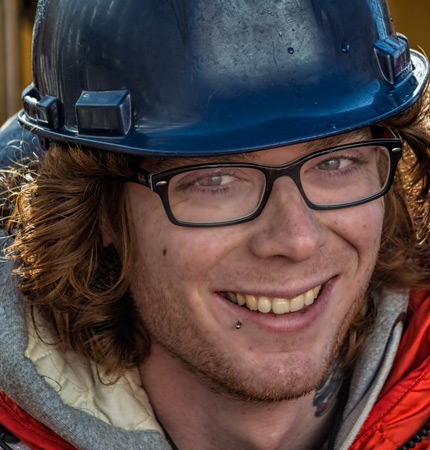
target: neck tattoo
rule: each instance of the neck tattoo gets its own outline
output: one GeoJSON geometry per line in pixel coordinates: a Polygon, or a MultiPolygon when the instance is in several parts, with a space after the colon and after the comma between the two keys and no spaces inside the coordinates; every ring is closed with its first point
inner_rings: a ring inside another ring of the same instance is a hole
{"type": "Polygon", "coordinates": [[[344,372],[341,368],[341,360],[337,357],[333,362],[324,378],[315,391],[315,395],[313,400],[313,404],[316,408],[315,415],[317,417],[321,417],[331,409],[331,407],[336,401],[344,379],[344,372]]]}

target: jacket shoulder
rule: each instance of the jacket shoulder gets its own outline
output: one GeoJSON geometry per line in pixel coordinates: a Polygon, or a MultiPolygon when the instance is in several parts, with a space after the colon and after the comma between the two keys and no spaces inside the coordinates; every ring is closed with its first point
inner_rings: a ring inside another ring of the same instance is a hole
{"type": "Polygon", "coordinates": [[[413,291],[410,295],[409,307],[405,323],[405,330],[391,371],[376,403],[356,438],[350,450],[384,448],[384,450],[396,450],[416,436],[422,431],[423,449],[430,448],[430,437],[424,432],[430,423],[430,313],[430,291],[413,291]]]}
{"type": "Polygon", "coordinates": [[[34,450],[77,450],[73,446],[66,442],[62,438],[32,417],[9,398],[4,393],[0,392],[0,424],[17,437],[25,444],[34,450]]]}
{"type": "Polygon", "coordinates": [[[9,166],[12,164],[28,157],[34,157],[34,155],[39,155],[42,151],[39,142],[38,137],[34,134],[25,129],[20,126],[17,119],[17,115],[14,115],[6,121],[4,125],[0,129],[0,168],[4,168],[9,166]]]}

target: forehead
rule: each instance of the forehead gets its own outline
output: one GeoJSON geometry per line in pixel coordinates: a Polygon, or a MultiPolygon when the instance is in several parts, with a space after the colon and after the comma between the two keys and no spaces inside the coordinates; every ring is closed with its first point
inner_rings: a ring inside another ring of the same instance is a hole
{"type": "Polygon", "coordinates": [[[321,150],[372,138],[370,127],[356,131],[328,137],[298,144],[286,146],[276,147],[268,149],[229,155],[218,155],[202,157],[195,157],[177,158],[167,157],[163,158],[155,157],[149,157],[144,159],[142,164],[147,170],[154,171],[159,171],[196,164],[201,164],[239,162],[246,162],[263,163],[268,165],[288,162],[310,153],[321,150]]]}

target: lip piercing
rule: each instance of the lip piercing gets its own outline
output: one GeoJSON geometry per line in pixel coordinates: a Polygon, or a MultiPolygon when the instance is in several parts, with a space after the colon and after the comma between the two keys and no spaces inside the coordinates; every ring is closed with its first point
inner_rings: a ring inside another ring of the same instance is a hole
{"type": "Polygon", "coordinates": [[[240,329],[242,325],[243,324],[239,321],[237,321],[236,325],[235,323],[235,328],[238,329],[240,329]]]}

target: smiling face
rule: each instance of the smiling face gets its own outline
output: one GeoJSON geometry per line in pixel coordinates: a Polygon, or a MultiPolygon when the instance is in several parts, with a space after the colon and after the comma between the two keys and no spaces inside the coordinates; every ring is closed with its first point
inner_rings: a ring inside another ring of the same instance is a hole
{"type": "MultiPolygon", "coordinates": [[[[181,363],[185,369],[218,392],[244,399],[275,400],[294,398],[311,391],[318,385],[336,353],[349,326],[361,304],[377,258],[384,212],[383,200],[379,199],[359,206],[332,211],[315,211],[308,208],[292,180],[283,176],[275,181],[269,200],[260,216],[250,222],[215,228],[188,228],[174,225],[169,222],[158,195],[138,184],[128,183],[127,188],[136,245],[136,254],[131,290],[156,351],[143,364],[150,364],[154,354],[161,352],[181,363]]],[[[314,149],[314,142],[252,153],[252,162],[270,165],[284,164],[314,149]]],[[[342,142],[352,142],[369,136],[346,134],[342,142]]],[[[327,146],[327,141],[320,141],[321,149],[327,146]]],[[[176,166],[184,165],[181,160],[174,160],[176,166]]]]}

